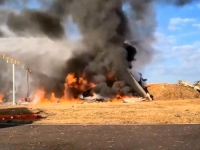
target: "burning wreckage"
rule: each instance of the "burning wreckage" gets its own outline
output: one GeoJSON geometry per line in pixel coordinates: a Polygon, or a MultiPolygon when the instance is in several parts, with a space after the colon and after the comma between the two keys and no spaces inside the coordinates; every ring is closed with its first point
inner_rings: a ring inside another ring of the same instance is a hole
{"type": "MultiPolygon", "coordinates": [[[[19,13],[16,14],[12,12],[11,15],[3,15],[9,18],[7,18],[5,23],[13,33],[14,32],[17,36],[28,35],[39,36],[44,35],[50,38],[62,39],[66,34],[65,29],[68,25],[63,27],[67,18],[70,17],[73,23],[77,24],[84,44],[86,46],[86,50],[83,48],[84,53],[81,53],[71,60],[62,66],[55,69],[54,73],[57,74],[57,70],[59,70],[58,76],[49,73],[45,71],[46,65],[42,66],[40,70],[38,69],[42,61],[35,61],[35,57],[33,57],[34,62],[37,63],[35,70],[31,68],[33,71],[32,77],[35,83],[31,85],[31,92],[35,92],[37,88],[44,87],[45,97],[51,98],[51,94],[55,93],[55,97],[61,99],[75,99],[80,98],[84,100],[90,99],[93,100],[105,101],[117,98],[125,99],[136,97],[141,97],[144,99],[152,99],[146,87],[146,79],[143,79],[142,74],[127,65],[127,60],[130,64],[136,59],[134,59],[137,52],[135,47],[131,44],[127,42],[123,43],[125,39],[132,39],[138,42],[139,45],[145,45],[140,48],[149,57],[151,49],[152,39],[154,39],[154,33],[156,26],[156,20],[154,8],[154,1],[144,0],[145,1],[130,0],[124,1],[120,0],[114,1],[90,0],[84,0],[80,2],[75,0],[54,0],[47,4],[41,1],[41,7],[44,3],[46,9],[42,9],[32,10],[24,9],[19,13]],[[97,86],[85,86],[89,82],[84,82],[84,87],[77,87],[76,84],[83,81],[80,75],[86,70],[89,81],[94,77],[102,75],[103,79],[102,83],[94,82],[97,86]],[[73,81],[71,86],[65,80],[70,73],[73,73],[77,81],[73,81]],[[106,76],[109,71],[113,72],[119,79],[115,80],[116,78],[112,76],[108,82],[106,76]],[[123,10],[123,6],[129,6],[131,13],[126,14],[123,10]],[[126,62],[122,47],[120,46],[124,43],[124,47],[128,53],[126,62]],[[19,28],[19,21],[26,30],[21,30],[24,28],[19,28]],[[139,35],[136,37],[133,35],[139,35]]],[[[161,1],[165,4],[172,4],[176,6],[183,6],[193,1],[190,0],[179,0],[175,1],[161,1]]],[[[2,94],[6,96],[8,89],[1,85],[3,92],[2,94]]],[[[31,59],[25,60],[24,63],[28,65],[32,63],[31,59]]],[[[29,50],[28,53],[19,54],[19,57],[29,55],[29,50]]],[[[147,58],[144,64],[148,64],[147,58]]],[[[7,86],[7,82],[2,82],[7,86]]],[[[26,94],[17,94],[21,96],[26,94]]],[[[5,3],[1,3],[3,6],[5,3]]],[[[15,52],[19,50],[17,48],[15,52]]],[[[25,84],[20,81],[21,84],[25,84]]],[[[33,99],[32,96],[28,95],[33,99]]]]}
{"type": "MultiPolygon", "coordinates": [[[[27,95],[25,98],[20,98],[22,95],[20,97],[18,93],[16,93],[17,101],[20,103],[28,103],[36,101],[40,101],[47,98],[49,102],[50,101],[54,101],[56,99],[56,102],[61,102],[62,100],[71,99],[78,99],[82,100],[86,102],[106,102],[114,99],[115,100],[117,99],[126,102],[132,102],[148,100],[153,100],[152,96],[150,94],[147,89],[146,84],[147,79],[144,79],[141,73],[136,71],[133,69],[131,64],[135,61],[136,61],[135,56],[137,52],[135,47],[130,43],[126,41],[125,41],[123,45],[124,49],[127,51],[127,55],[126,60],[127,60],[129,65],[124,73],[126,76],[128,82],[118,80],[112,73],[109,74],[106,83],[111,89],[108,93],[110,92],[111,94],[112,96],[107,96],[110,95],[110,94],[104,95],[102,95],[99,91],[99,89],[98,84],[88,84],[88,82],[82,77],[76,78],[74,74],[68,74],[65,82],[59,82],[59,85],[61,86],[65,85],[65,91],[68,91],[68,93],[64,93],[64,97],[63,95],[62,98],[56,98],[54,93],[55,89],[50,92],[45,93],[45,88],[43,91],[36,94],[28,94],[30,92],[27,92],[27,95]],[[129,93],[125,92],[122,90],[127,91],[128,88],[129,93]],[[53,93],[53,98],[54,100],[52,100],[52,95],[53,93]]],[[[11,94],[6,94],[7,96],[3,98],[5,98],[11,100],[12,98],[12,94],[10,93],[11,94]]],[[[56,89],[56,90],[61,91],[62,91],[59,87],[58,85],[56,89]]],[[[44,78],[44,81],[46,77],[45,77],[41,79],[43,80],[44,78]]],[[[50,80],[47,82],[51,82],[50,80]]],[[[8,103],[8,100],[4,100],[7,101],[8,103]]],[[[102,91],[102,86],[101,89],[102,91]]]]}
{"type": "MultiPolygon", "coordinates": [[[[125,83],[122,81],[117,81],[115,82],[111,85],[113,89],[116,89],[117,86],[119,90],[120,88],[121,87],[125,85],[123,84],[128,84],[131,88],[132,94],[129,96],[123,96],[123,94],[119,92],[116,97],[117,99],[121,99],[125,102],[131,102],[149,100],[153,100],[153,96],[151,95],[150,94],[147,88],[146,81],[148,80],[143,78],[142,73],[138,72],[133,69],[131,64],[132,64],[133,61],[136,61],[135,56],[137,52],[136,48],[129,42],[127,41],[125,41],[123,46],[124,48],[127,52],[127,60],[129,63],[129,65],[126,72],[128,75],[130,83],[125,83]]],[[[96,93],[95,91],[99,91],[96,88],[97,86],[90,88],[82,93],[83,94],[79,95],[79,98],[83,100],[100,102],[109,101],[110,99],[109,97],[105,97],[96,93]]]]}

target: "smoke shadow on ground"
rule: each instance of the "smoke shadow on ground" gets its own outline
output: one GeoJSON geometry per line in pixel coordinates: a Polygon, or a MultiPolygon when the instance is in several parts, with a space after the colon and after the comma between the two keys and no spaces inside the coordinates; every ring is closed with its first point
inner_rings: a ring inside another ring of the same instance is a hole
{"type": "Polygon", "coordinates": [[[0,129],[2,128],[18,126],[27,124],[31,124],[42,119],[43,117],[40,116],[41,110],[36,110],[32,111],[31,109],[24,107],[20,107],[14,108],[10,106],[0,106],[0,129]],[[5,115],[5,117],[6,118],[6,116],[15,116],[17,115],[24,115],[20,118],[16,117],[18,118],[9,119],[2,119],[5,115]],[[31,118],[30,116],[26,118],[23,117],[26,115],[31,115],[34,114],[34,118],[33,115],[31,118]],[[35,117],[37,113],[37,115],[39,116],[35,117]],[[5,108],[2,108],[3,107],[5,108]]]}

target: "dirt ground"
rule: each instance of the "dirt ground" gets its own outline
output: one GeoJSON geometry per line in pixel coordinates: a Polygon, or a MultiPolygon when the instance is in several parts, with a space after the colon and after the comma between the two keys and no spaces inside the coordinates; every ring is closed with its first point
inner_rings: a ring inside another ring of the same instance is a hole
{"type": "Polygon", "coordinates": [[[199,92],[194,90],[193,88],[187,87],[181,85],[175,84],[170,84],[164,83],[166,84],[161,84],[153,85],[148,88],[149,92],[153,95],[155,100],[164,100],[181,99],[187,99],[200,98],[200,94],[199,92]]]}
{"type": "MultiPolygon", "coordinates": [[[[32,106],[28,106],[24,107],[20,106],[11,107],[5,106],[0,106],[0,115],[7,113],[11,114],[30,113],[30,112],[39,113],[43,117],[47,117],[37,121],[33,121],[32,123],[37,124],[149,124],[156,123],[160,124],[181,123],[200,123],[200,99],[186,99],[184,100],[173,100],[165,101],[167,100],[159,101],[145,102],[127,103],[123,103],[119,102],[115,103],[111,102],[103,103],[71,103],[49,104],[43,104],[32,106]]],[[[16,120],[12,120],[12,122],[21,122],[25,123],[29,121],[16,120]]]]}
{"type": "MultiPolygon", "coordinates": [[[[8,120],[11,122],[31,123],[38,124],[152,124],[156,123],[160,124],[181,123],[200,123],[200,93],[191,88],[186,87],[173,84],[161,84],[157,85],[153,85],[148,88],[150,92],[154,97],[154,101],[146,102],[124,103],[121,101],[110,102],[94,103],[83,103],[82,101],[59,103],[42,103],[37,105],[23,106],[0,106],[0,115],[10,114],[39,113],[43,118],[39,120],[29,120],[25,121],[21,120],[8,120]]],[[[0,122],[5,122],[5,120],[0,120],[0,122]]]]}

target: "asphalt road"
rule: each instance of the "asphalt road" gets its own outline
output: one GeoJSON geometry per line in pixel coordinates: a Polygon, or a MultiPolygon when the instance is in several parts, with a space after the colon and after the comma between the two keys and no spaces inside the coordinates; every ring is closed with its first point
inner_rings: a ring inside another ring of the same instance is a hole
{"type": "Polygon", "coordinates": [[[40,150],[113,150],[178,150],[200,150],[200,125],[101,125],[90,125],[86,126],[76,125],[26,125],[9,127],[8,125],[0,125],[0,150],[27,150],[31,149],[40,150]]]}

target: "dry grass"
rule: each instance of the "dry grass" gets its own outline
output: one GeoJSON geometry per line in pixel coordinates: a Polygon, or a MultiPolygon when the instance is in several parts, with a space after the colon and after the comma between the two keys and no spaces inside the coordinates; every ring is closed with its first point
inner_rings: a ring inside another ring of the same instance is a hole
{"type": "MultiPolygon", "coordinates": [[[[48,118],[33,122],[36,124],[69,124],[67,123],[74,124],[140,124],[163,123],[200,123],[200,99],[189,99],[185,100],[177,100],[163,101],[143,102],[139,102],[130,104],[126,103],[103,103],[71,104],[45,104],[33,106],[27,106],[27,111],[32,111],[36,112],[42,110],[41,116],[42,115],[48,118]]],[[[4,115],[6,106],[0,106],[0,110],[4,108],[4,115]]],[[[20,112],[20,108],[16,111],[20,112]]],[[[1,110],[0,114],[2,114],[1,110]]],[[[25,109],[22,110],[25,111],[25,109]]]]}

